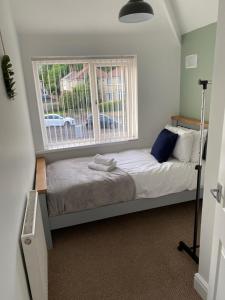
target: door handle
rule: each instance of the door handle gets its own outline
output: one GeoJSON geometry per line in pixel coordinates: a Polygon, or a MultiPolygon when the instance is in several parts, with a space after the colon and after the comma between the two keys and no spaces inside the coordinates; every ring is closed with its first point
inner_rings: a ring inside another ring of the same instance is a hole
{"type": "Polygon", "coordinates": [[[219,203],[221,203],[222,193],[222,186],[219,182],[216,189],[211,189],[210,191],[212,195],[217,201],[219,203]]]}

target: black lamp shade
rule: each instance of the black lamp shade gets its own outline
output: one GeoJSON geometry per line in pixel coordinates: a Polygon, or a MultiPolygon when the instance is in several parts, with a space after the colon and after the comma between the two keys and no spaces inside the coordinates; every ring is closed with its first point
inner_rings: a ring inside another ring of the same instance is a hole
{"type": "Polygon", "coordinates": [[[144,0],[130,0],[126,5],[121,8],[119,15],[119,20],[124,23],[135,23],[142,22],[146,21],[150,19],[154,16],[154,13],[152,8],[148,3],[143,1],[144,0]]]}

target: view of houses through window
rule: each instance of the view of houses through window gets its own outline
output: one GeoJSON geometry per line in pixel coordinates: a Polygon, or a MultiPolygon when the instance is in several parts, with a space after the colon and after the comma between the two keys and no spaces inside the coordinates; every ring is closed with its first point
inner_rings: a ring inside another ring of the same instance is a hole
{"type": "Polygon", "coordinates": [[[72,147],[102,143],[107,143],[137,138],[137,90],[136,61],[135,57],[123,57],[125,58],[106,59],[92,59],[82,60],[78,59],[70,60],[60,60],[34,61],[33,63],[39,111],[44,140],[45,149],[51,149],[72,147]]]}

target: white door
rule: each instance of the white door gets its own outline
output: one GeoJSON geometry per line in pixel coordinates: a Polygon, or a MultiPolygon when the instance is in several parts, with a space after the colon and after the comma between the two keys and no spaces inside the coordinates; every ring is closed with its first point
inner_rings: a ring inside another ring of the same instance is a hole
{"type": "MultiPolygon", "coordinates": [[[[218,119],[223,116],[223,120],[219,120],[223,122],[221,130],[222,134],[221,149],[219,160],[218,183],[222,185],[221,193],[211,197],[211,201],[216,201],[215,219],[213,237],[211,259],[208,294],[208,300],[225,300],[225,112],[220,116],[217,115],[214,121],[218,123],[218,119]],[[217,199],[214,197],[218,195],[217,199]]],[[[220,104],[220,108],[224,111],[225,95],[225,0],[220,0],[219,16],[218,21],[217,43],[216,52],[216,58],[214,79],[214,92],[212,96],[215,100],[215,105],[220,104]]],[[[214,158],[216,163],[217,157],[214,158]]]]}
{"type": "MultiPolygon", "coordinates": [[[[225,121],[224,123],[223,134],[221,151],[220,164],[220,168],[218,178],[218,182],[222,187],[221,196],[219,190],[214,192],[214,198],[217,203],[215,216],[215,220],[214,231],[212,252],[211,261],[210,274],[209,285],[208,300],[225,300],[225,187],[225,127],[225,121]],[[215,196],[217,196],[217,200],[216,201],[215,196]]],[[[224,102],[225,100],[225,94],[224,96],[224,102]]]]}

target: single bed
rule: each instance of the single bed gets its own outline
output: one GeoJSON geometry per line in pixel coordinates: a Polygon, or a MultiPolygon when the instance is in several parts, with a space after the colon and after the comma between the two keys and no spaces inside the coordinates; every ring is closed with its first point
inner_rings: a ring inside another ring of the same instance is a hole
{"type": "MultiPolygon", "coordinates": [[[[88,169],[88,164],[92,159],[92,157],[78,158],[55,162],[46,166],[44,158],[37,158],[36,186],[39,196],[42,212],[46,238],[48,247],[52,248],[51,230],[111,217],[177,203],[188,201],[195,199],[196,177],[195,163],[184,163],[172,158],[165,163],[161,164],[150,154],[150,149],[140,149],[138,150],[132,150],[116,153],[106,154],[106,158],[112,158],[116,159],[118,168],[110,174],[101,174],[105,177],[100,176],[101,172],[89,170],[79,176],[78,184],[74,186],[74,179],[80,170],[88,169]],[[90,193],[94,194],[96,190],[99,191],[93,201],[90,201],[90,193]],[[110,183],[113,183],[112,187],[118,186],[111,191],[110,183]],[[104,182],[106,182],[106,188],[102,187],[104,182]],[[109,190],[110,198],[107,194],[107,188],[109,190]],[[86,174],[91,176],[87,179],[86,174]]],[[[196,126],[197,120],[183,118],[179,117],[172,117],[173,121],[185,125],[196,126]]]]}
{"type": "Polygon", "coordinates": [[[52,163],[47,166],[47,184],[48,188],[47,197],[48,211],[50,217],[92,209],[113,204],[131,201],[137,199],[150,198],[158,198],[163,196],[181,192],[185,190],[192,191],[196,188],[197,173],[195,169],[195,163],[185,163],[175,159],[171,159],[163,164],[159,163],[150,153],[150,149],[139,149],[137,150],[131,150],[118,153],[111,153],[104,156],[108,158],[114,158],[117,162],[118,168],[111,172],[101,172],[89,169],[88,164],[94,159],[91,157],[77,158],[57,161],[52,163]]]}

